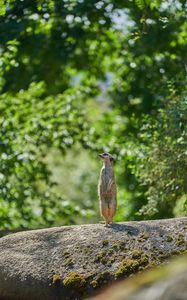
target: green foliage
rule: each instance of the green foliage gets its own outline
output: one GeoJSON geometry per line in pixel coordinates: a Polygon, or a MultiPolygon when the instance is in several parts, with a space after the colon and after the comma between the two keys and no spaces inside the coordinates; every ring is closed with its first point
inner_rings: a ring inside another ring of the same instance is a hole
{"type": "Polygon", "coordinates": [[[49,147],[58,147],[62,152],[71,147],[75,140],[81,140],[84,131],[83,124],[83,114],[75,103],[76,99],[76,95],[70,94],[57,95],[54,99],[49,96],[45,98],[45,85],[42,83],[32,84],[27,91],[22,90],[15,95],[5,94],[1,95],[0,108],[1,115],[0,122],[1,145],[0,150],[1,161],[0,170],[0,200],[1,204],[0,211],[0,225],[6,227],[10,226],[15,227],[41,226],[44,224],[52,224],[60,215],[64,223],[71,220],[71,216],[78,210],[67,204],[63,205],[63,198],[52,192],[53,183],[50,179],[50,173],[44,159],[49,147]]]}
{"type": "Polygon", "coordinates": [[[150,218],[158,218],[176,216],[185,216],[187,213],[186,207],[187,199],[187,176],[185,170],[187,166],[187,150],[187,101],[186,97],[182,96],[179,98],[173,94],[172,100],[168,99],[165,109],[160,110],[158,117],[154,124],[153,124],[152,120],[146,120],[142,135],[144,140],[148,145],[148,146],[144,148],[143,157],[140,157],[140,164],[138,164],[138,175],[142,184],[146,186],[146,195],[148,200],[146,205],[141,208],[140,213],[150,218]],[[147,132],[151,133],[148,138],[147,132]],[[147,137],[149,140],[145,141],[147,137]],[[139,167],[141,164],[142,168],[139,167]]]}
{"type": "Polygon", "coordinates": [[[46,162],[51,173],[51,180],[57,183],[51,188],[53,192],[60,194],[67,200],[63,202],[65,206],[65,204],[70,202],[72,207],[77,210],[77,214],[72,216],[72,220],[76,223],[89,223],[91,219],[92,221],[97,222],[101,219],[100,218],[97,191],[97,183],[99,175],[99,169],[101,166],[100,161],[96,162],[97,157],[97,153],[91,156],[91,151],[82,148],[80,144],[76,144],[71,148],[67,150],[65,155],[63,155],[63,160],[61,152],[55,149],[51,149],[48,153],[46,158],[46,162]]]}
{"type": "Polygon", "coordinates": [[[6,11],[5,4],[5,0],[1,0],[0,3],[0,15],[4,15],[6,11]]]}
{"type": "Polygon", "coordinates": [[[28,85],[33,81],[44,81],[48,86],[47,94],[53,94],[60,93],[67,89],[71,83],[72,77],[71,71],[86,71],[87,77],[92,76],[93,80],[96,75],[104,76],[104,63],[103,56],[109,54],[114,49],[116,43],[113,32],[109,27],[111,20],[109,14],[105,10],[107,3],[101,8],[97,10],[95,1],[84,2],[74,1],[32,1],[28,0],[23,2],[15,0],[10,2],[7,6],[6,14],[0,18],[0,31],[3,57],[7,52],[7,44],[11,40],[16,40],[19,45],[14,58],[15,64],[10,66],[10,62],[5,61],[3,64],[4,90],[10,90],[19,91],[19,89],[27,89],[28,85]]]}

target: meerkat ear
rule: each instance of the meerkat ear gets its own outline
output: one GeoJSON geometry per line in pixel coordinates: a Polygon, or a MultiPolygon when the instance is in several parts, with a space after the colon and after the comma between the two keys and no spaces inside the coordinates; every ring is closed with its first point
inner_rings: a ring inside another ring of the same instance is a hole
{"type": "Polygon", "coordinates": [[[114,159],[111,155],[110,157],[110,161],[114,161],[114,159]]]}

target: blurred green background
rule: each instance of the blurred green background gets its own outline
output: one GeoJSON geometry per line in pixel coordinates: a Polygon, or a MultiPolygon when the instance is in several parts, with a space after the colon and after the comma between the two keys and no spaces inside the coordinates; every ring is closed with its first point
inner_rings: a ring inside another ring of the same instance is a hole
{"type": "Polygon", "coordinates": [[[115,169],[118,187],[118,210],[115,220],[119,221],[174,217],[187,215],[187,111],[186,84],[187,54],[187,3],[183,0],[137,0],[133,1],[107,0],[100,1],[90,0],[0,0],[0,193],[0,228],[7,229],[43,227],[47,226],[96,222],[100,221],[97,192],[97,185],[101,163],[98,158],[98,152],[107,151],[115,156],[115,169]]]}

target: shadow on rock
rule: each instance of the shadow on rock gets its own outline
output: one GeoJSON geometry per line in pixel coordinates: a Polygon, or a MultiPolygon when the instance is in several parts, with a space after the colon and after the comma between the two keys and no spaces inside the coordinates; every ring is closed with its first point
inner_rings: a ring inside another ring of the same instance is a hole
{"type": "Polygon", "coordinates": [[[140,230],[136,227],[128,225],[123,224],[119,224],[115,223],[111,225],[110,224],[110,228],[114,230],[115,231],[127,232],[128,234],[137,236],[140,232],[140,230]]]}

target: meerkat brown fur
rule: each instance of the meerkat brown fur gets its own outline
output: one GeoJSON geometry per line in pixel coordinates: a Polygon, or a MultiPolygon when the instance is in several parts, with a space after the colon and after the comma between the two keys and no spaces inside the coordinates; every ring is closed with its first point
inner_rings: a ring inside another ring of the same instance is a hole
{"type": "Polygon", "coordinates": [[[113,164],[113,157],[108,153],[102,153],[104,154],[99,154],[99,156],[103,161],[103,165],[101,169],[98,187],[98,192],[100,204],[100,210],[101,214],[105,220],[106,224],[106,225],[111,224],[112,224],[114,215],[115,215],[117,206],[117,192],[115,178],[113,164]]]}

